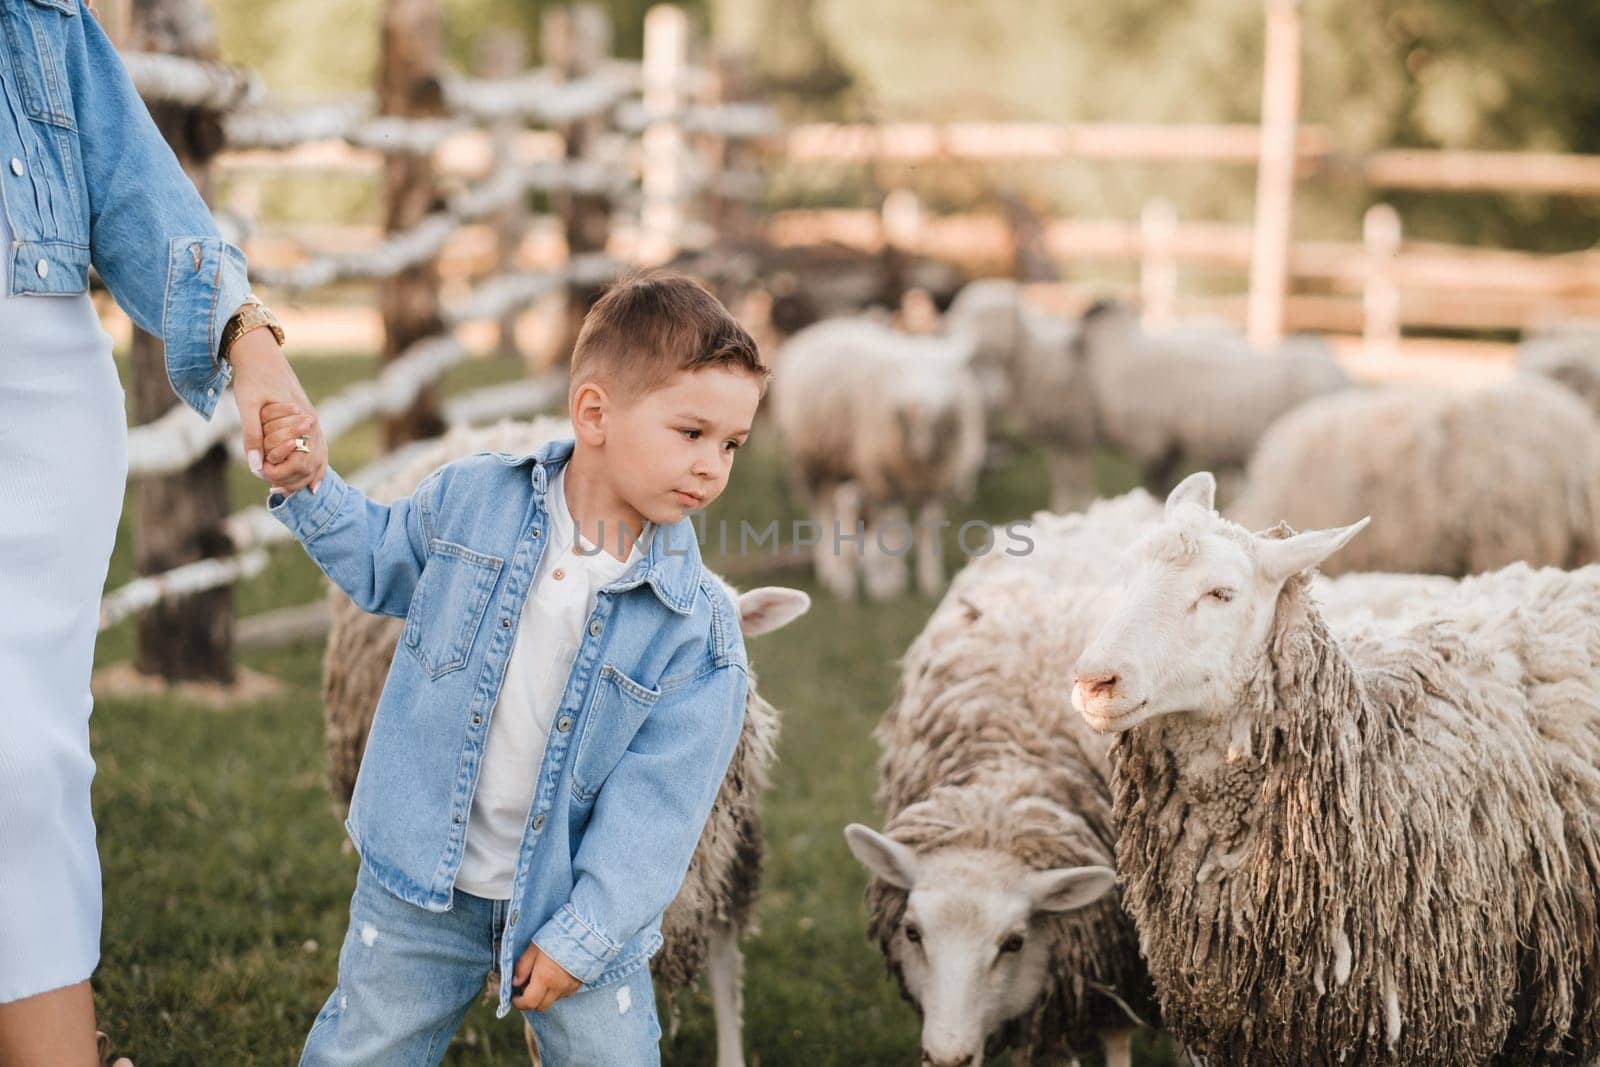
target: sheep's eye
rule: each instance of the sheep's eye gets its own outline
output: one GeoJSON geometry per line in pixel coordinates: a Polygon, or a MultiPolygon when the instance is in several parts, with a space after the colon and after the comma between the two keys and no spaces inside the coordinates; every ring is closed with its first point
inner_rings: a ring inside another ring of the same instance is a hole
{"type": "Polygon", "coordinates": [[[1000,953],[1014,953],[1018,952],[1022,949],[1024,942],[1023,936],[1019,934],[1011,934],[1000,944],[1000,953]]]}
{"type": "Polygon", "coordinates": [[[1210,590],[1207,594],[1207,598],[1222,603],[1227,603],[1234,599],[1235,591],[1226,587],[1220,587],[1210,590]]]}
{"type": "Polygon", "coordinates": [[[907,925],[904,930],[905,938],[912,943],[921,943],[922,939],[921,931],[914,925],[907,925]]]}

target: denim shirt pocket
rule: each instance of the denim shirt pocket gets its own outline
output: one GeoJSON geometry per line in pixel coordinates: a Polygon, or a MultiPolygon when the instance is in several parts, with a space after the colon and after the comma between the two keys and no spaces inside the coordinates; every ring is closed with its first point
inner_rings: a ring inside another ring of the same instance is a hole
{"type": "Polygon", "coordinates": [[[31,118],[71,130],[77,128],[66,70],[66,38],[69,19],[77,17],[76,0],[27,0],[21,4],[5,4],[4,32],[25,111],[31,118]]]}
{"type": "Polygon", "coordinates": [[[610,664],[605,664],[602,669],[576,742],[571,773],[571,790],[576,800],[585,803],[593,801],[601,786],[624,754],[636,733],[661,696],[660,692],[636,682],[610,664]]]}
{"type": "Polygon", "coordinates": [[[465,546],[435,538],[430,543],[428,555],[410,604],[401,641],[432,680],[465,666],[504,561],[500,558],[473,551],[465,546]]]}

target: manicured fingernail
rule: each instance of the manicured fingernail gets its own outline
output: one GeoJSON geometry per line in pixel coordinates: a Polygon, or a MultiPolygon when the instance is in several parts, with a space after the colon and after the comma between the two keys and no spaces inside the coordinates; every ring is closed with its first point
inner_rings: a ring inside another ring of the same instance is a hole
{"type": "Polygon", "coordinates": [[[259,476],[262,470],[262,454],[260,450],[252,449],[247,452],[247,463],[251,472],[259,476]]]}

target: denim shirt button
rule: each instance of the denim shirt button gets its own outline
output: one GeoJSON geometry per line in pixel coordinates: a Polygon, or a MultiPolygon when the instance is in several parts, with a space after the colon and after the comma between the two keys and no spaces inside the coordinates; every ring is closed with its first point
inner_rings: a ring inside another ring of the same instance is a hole
{"type": "Polygon", "coordinates": [[[36,273],[42,279],[47,278],[49,271],[49,263],[44,259],[40,259],[36,266],[36,273]]]}
{"type": "Polygon", "coordinates": [[[511,621],[509,617],[503,617],[500,624],[502,629],[509,629],[511,626],[511,621]]]}
{"type": "Polygon", "coordinates": [[[25,169],[23,163],[19,158],[13,157],[10,161],[10,167],[13,174],[17,176],[23,176],[25,169]]]}
{"type": "Polygon", "coordinates": [[[473,714],[471,721],[473,725],[477,725],[481,724],[482,718],[481,714],[473,714]]]}
{"type": "Polygon", "coordinates": [[[542,813],[536,815],[533,821],[533,829],[536,831],[541,831],[545,823],[546,818],[544,814],[542,813]]]}
{"type": "Polygon", "coordinates": [[[458,814],[453,816],[453,824],[458,825],[462,824],[462,817],[458,814]]]}
{"type": "Polygon", "coordinates": [[[508,919],[508,923],[511,927],[517,925],[520,917],[520,912],[514,909],[510,913],[508,919]]]}
{"type": "Polygon", "coordinates": [[[602,624],[599,620],[595,620],[590,623],[588,630],[591,636],[598,637],[602,631],[602,624]]]}
{"type": "Polygon", "coordinates": [[[540,538],[540,532],[538,529],[534,529],[531,534],[531,537],[536,540],[540,538]]]}
{"type": "Polygon", "coordinates": [[[572,720],[570,716],[562,715],[557,722],[557,726],[558,732],[565,733],[569,731],[572,725],[572,720]]]}

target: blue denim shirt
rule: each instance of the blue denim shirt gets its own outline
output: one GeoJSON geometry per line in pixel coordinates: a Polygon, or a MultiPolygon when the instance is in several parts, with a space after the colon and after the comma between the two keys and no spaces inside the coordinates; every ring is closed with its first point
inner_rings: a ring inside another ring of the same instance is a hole
{"type": "MultiPolygon", "coordinates": [[[[517,863],[501,960],[501,1015],[509,1011],[512,966],[531,941],[585,985],[603,985],[636,972],[661,945],[660,918],[680,886],[742,729],[748,673],[736,604],[701,564],[693,526],[688,519],[658,529],[639,562],[597,595],[551,729],[535,792],[517,863]]],[[[365,866],[394,895],[432,912],[449,910],[482,754],[530,586],[548,537],[547,481],[572,455],[573,441],[554,441],[531,455],[481,454],[453,462],[426,478],[412,495],[386,506],[372,502],[329,469],[319,491],[270,496],[270,511],[293,532],[322,570],[364,611],[407,619],[376,711],[346,825],[365,866]]]]}
{"type": "Polygon", "coordinates": [[[87,290],[89,265],[93,264],[120,305],[141,329],[163,339],[169,382],[183,402],[209,418],[232,371],[217,355],[223,328],[249,292],[244,254],[220,238],[209,210],[158,131],[119,58],[95,18],[76,0],[0,0],[0,195],[14,239],[10,250],[10,295],[80,294],[87,290]]]}

